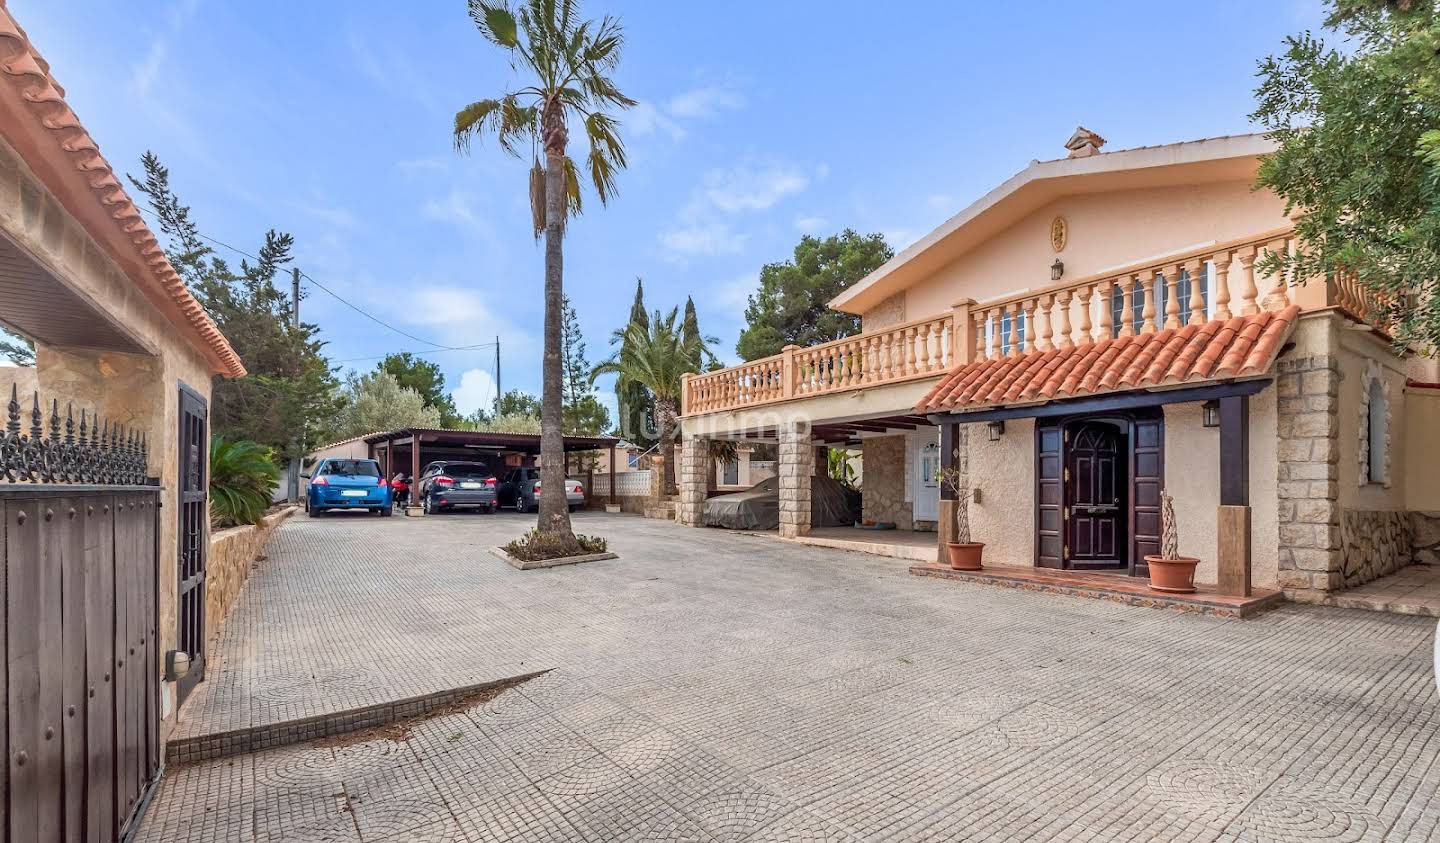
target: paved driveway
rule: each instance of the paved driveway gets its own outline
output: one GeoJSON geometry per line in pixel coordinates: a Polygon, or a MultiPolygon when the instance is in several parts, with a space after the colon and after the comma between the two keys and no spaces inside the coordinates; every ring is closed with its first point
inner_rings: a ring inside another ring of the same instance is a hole
{"type": "Polygon", "coordinates": [[[1241,622],[911,577],[902,562],[621,516],[581,515],[577,528],[609,537],[622,559],[570,568],[517,572],[483,551],[534,520],[506,514],[422,519],[296,520],[282,528],[243,596],[207,690],[212,712],[260,720],[404,696],[541,667],[556,669],[470,712],[431,719],[406,743],[379,741],[331,749],[300,746],[170,770],[140,836],[145,840],[1142,840],[1425,840],[1440,834],[1440,717],[1432,665],[1434,619],[1294,606],[1241,622]]]}

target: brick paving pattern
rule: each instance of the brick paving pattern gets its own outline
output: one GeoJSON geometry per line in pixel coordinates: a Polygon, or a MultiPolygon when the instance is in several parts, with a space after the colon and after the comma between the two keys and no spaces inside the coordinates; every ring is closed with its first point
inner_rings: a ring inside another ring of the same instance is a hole
{"type": "Polygon", "coordinates": [[[324,749],[302,744],[170,769],[137,839],[145,841],[490,841],[609,840],[790,841],[930,840],[1411,841],[1440,838],[1440,706],[1433,673],[1434,619],[1293,604],[1243,621],[911,577],[904,562],[634,518],[586,514],[577,528],[610,537],[619,560],[540,571],[518,572],[484,551],[526,521],[518,516],[296,521],[281,529],[237,608],[199,712],[238,719],[292,716],[544,667],[555,669],[471,711],[425,721],[407,743],[381,741],[324,749]]]}

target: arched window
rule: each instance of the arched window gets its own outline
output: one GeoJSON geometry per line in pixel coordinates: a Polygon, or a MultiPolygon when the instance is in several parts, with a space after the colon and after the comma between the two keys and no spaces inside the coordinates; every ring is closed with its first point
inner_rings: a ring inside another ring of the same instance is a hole
{"type": "Polygon", "coordinates": [[[1366,478],[1368,483],[1384,483],[1386,479],[1386,461],[1388,422],[1387,402],[1382,383],[1378,378],[1370,382],[1368,392],[1369,403],[1367,417],[1368,458],[1366,468],[1366,478]]]}
{"type": "Polygon", "coordinates": [[[1390,483],[1389,423],[1390,419],[1389,392],[1378,365],[1371,361],[1362,373],[1361,388],[1360,429],[1358,455],[1359,485],[1379,484],[1388,487],[1390,483]]]}

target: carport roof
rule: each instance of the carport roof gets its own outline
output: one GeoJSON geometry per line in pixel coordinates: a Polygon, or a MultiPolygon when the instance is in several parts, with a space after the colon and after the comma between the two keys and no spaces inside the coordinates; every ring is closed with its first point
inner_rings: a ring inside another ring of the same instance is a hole
{"type": "MultiPolygon", "coordinates": [[[[446,429],[418,428],[403,428],[395,430],[370,434],[363,437],[367,443],[373,445],[418,435],[422,445],[436,447],[489,446],[530,453],[540,453],[540,434],[528,434],[446,429]]],[[[563,448],[567,451],[581,451],[603,449],[619,445],[621,440],[614,437],[598,437],[565,435],[563,448]]]]}

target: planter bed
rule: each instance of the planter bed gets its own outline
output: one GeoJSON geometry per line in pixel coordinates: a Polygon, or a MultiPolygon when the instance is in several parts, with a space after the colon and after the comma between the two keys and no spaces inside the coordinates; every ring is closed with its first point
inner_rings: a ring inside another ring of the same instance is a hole
{"type": "Polygon", "coordinates": [[[496,546],[490,548],[491,553],[519,570],[527,570],[552,567],[618,558],[617,554],[610,552],[591,553],[540,560],[530,561],[521,560],[511,555],[501,547],[496,546]]]}

